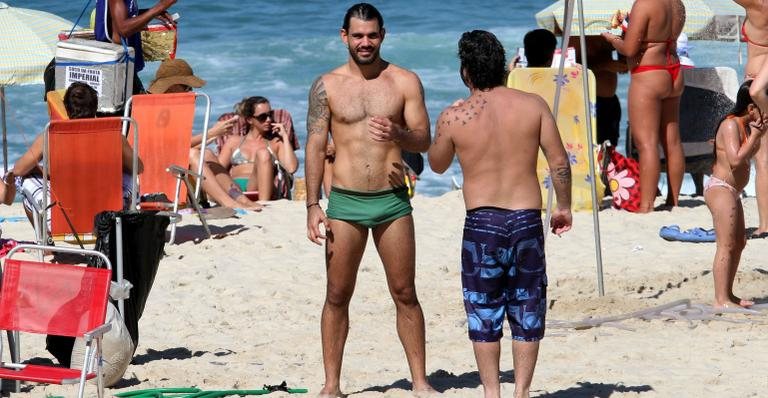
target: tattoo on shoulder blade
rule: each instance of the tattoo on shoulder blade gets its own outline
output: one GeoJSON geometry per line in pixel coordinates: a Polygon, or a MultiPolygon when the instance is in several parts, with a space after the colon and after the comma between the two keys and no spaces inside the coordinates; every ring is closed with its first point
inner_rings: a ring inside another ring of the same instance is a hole
{"type": "Polygon", "coordinates": [[[443,112],[439,119],[439,126],[449,126],[453,123],[459,123],[463,126],[473,119],[478,117],[485,108],[488,102],[485,98],[481,97],[477,99],[471,99],[464,103],[463,105],[455,107],[450,107],[443,112]]]}
{"type": "Polygon", "coordinates": [[[309,93],[307,120],[307,131],[308,135],[317,134],[327,134],[329,128],[330,116],[330,109],[327,95],[322,78],[320,75],[313,83],[309,93]]]}

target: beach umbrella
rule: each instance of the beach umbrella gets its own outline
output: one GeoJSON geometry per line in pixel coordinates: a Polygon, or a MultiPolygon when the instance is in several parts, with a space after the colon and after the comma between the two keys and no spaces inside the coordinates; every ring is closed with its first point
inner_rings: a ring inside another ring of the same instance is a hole
{"type": "MultiPolygon", "coordinates": [[[[584,20],[583,18],[584,35],[598,35],[610,28],[612,18],[618,9],[626,14],[631,8],[634,0],[583,0],[584,20]]],[[[549,30],[558,35],[563,35],[565,28],[564,19],[565,19],[567,0],[559,0],[535,14],[535,18],[539,27],[549,30]]],[[[573,19],[569,18],[571,22],[570,30],[572,35],[577,36],[582,33],[579,26],[580,20],[577,18],[573,19]]]]}
{"type": "MultiPolygon", "coordinates": [[[[683,31],[690,39],[707,40],[723,39],[719,36],[730,31],[733,26],[738,26],[738,16],[744,14],[743,9],[731,1],[723,0],[683,0],[686,10],[686,21],[683,31]]],[[[617,10],[626,13],[630,11],[634,2],[630,0],[583,0],[583,21],[585,35],[597,35],[611,29],[611,20],[617,10]]],[[[558,35],[562,35],[564,31],[565,0],[559,0],[538,12],[535,16],[538,26],[549,30],[558,35]]],[[[580,35],[579,19],[573,19],[571,23],[571,34],[580,35]]]]}
{"type": "Polygon", "coordinates": [[[6,108],[5,86],[15,85],[42,84],[44,69],[54,56],[59,32],[72,28],[73,23],[54,15],[46,12],[30,9],[12,7],[0,1],[0,69],[0,114],[2,129],[4,168],[7,170],[6,108]]]}

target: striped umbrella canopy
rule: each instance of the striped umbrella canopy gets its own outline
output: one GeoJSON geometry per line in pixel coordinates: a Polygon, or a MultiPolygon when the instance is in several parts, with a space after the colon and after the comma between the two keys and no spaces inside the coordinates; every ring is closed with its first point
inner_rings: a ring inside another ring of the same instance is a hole
{"type": "Polygon", "coordinates": [[[2,128],[3,161],[4,169],[8,169],[6,129],[6,112],[5,108],[6,100],[4,87],[12,85],[42,84],[44,69],[54,56],[60,31],[70,29],[73,24],[66,20],[50,13],[29,9],[12,7],[0,1],[0,49],[0,124],[2,128]]]}
{"type": "Polygon", "coordinates": [[[0,2],[0,58],[0,86],[34,84],[43,84],[42,75],[45,67],[54,56],[59,32],[69,29],[73,26],[72,22],[46,12],[29,9],[12,7],[5,3],[0,2]]]}
{"type": "MultiPolygon", "coordinates": [[[[686,21],[683,31],[693,40],[707,40],[728,39],[722,34],[738,24],[738,15],[744,15],[744,10],[733,2],[728,0],[683,0],[686,10],[686,21]]],[[[585,35],[597,35],[610,29],[612,16],[618,11],[625,13],[630,12],[634,0],[583,0],[585,35]]],[[[563,23],[565,0],[559,0],[536,13],[535,17],[538,25],[555,33],[561,35],[564,29],[563,23]]],[[[575,8],[571,31],[572,35],[579,35],[578,16],[578,10],[575,8]]],[[[612,32],[617,34],[617,29],[612,32]]]]}

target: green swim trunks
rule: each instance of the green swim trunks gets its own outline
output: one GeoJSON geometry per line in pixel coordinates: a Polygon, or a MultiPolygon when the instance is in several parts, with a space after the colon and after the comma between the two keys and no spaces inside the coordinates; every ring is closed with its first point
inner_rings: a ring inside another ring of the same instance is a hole
{"type": "Polygon", "coordinates": [[[233,181],[240,187],[241,191],[246,192],[247,190],[247,186],[249,178],[245,177],[242,177],[238,178],[233,178],[233,181]]]}
{"type": "Polygon", "coordinates": [[[406,186],[382,191],[370,192],[358,192],[332,187],[329,199],[327,213],[328,218],[351,222],[369,228],[412,214],[412,209],[406,186]]]}

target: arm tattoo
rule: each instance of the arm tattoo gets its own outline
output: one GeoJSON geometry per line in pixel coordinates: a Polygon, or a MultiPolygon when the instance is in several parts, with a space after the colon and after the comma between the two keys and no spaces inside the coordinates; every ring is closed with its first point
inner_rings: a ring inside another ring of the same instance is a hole
{"type": "Polygon", "coordinates": [[[567,164],[564,166],[556,168],[552,174],[552,177],[556,179],[560,184],[564,184],[571,185],[571,170],[570,165],[567,164]]]}
{"type": "Polygon", "coordinates": [[[327,95],[322,78],[320,75],[314,82],[309,93],[307,121],[307,131],[308,135],[319,134],[327,134],[329,128],[330,118],[330,109],[327,95]]]}

